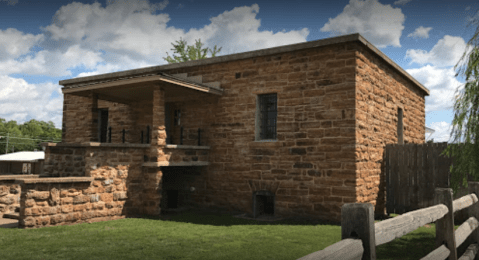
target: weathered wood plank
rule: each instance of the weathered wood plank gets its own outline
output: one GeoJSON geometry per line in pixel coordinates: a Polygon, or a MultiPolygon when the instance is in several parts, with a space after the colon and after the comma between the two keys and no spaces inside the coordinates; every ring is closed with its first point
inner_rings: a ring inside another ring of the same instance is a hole
{"type": "Polygon", "coordinates": [[[444,245],[442,245],[430,253],[426,256],[420,259],[423,260],[441,260],[445,259],[449,256],[450,252],[448,248],[444,245]]]}
{"type": "Polygon", "coordinates": [[[332,245],[327,247],[324,249],[310,254],[300,258],[297,260],[343,260],[341,259],[348,260],[357,260],[361,259],[364,251],[361,240],[357,239],[344,239],[332,245]]]}
{"type": "Polygon", "coordinates": [[[385,163],[386,183],[386,204],[387,214],[395,213],[394,212],[394,198],[393,193],[394,195],[393,184],[391,174],[391,162],[390,164],[391,156],[391,145],[389,144],[384,148],[386,149],[385,156],[385,163]]]}
{"type": "Polygon", "coordinates": [[[448,212],[441,218],[436,221],[435,230],[436,228],[436,238],[435,240],[437,248],[442,245],[446,245],[450,252],[448,259],[451,260],[457,260],[456,242],[454,230],[454,223],[453,200],[453,193],[452,189],[446,188],[436,188],[435,191],[434,204],[442,204],[448,207],[448,212]]]}
{"type": "Polygon", "coordinates": [[[419,145],[417,149],[417,160],[418,165],[417,174],[417,184],[418,190],[417,194],[418,198],[418,208],[425,208],[424,203],[424,197],[423,195],[426,182],[424,174],[424,161],[423,157],[424,157],[423,149],[424,145],[419,145]]]}
{"type": "Polygon", "coordinates": [[[342,239],[355,238],[361,239],[363,248],[364,250],[363,255],[363,259],[376,259],[376,249],[374,225],[374,206],[370,203],[347,203],[342,206],[341,211],[341,229],[342,239]]]}
{"type": "Polygon", "coordinates": [[[412,173],[412,190],[411,195],[412,193],[412,198],[413,210],[416,210],[420,208],[418,202],[419,202],[418,195],[418,176],[417,172],[418,168],[418,161],[417,154],[418,144],[414,144],[412,148],[412,152],[411,157],[413,161],[412,166],[411,175],[412,173]]]}
{"type": "Polygon", "coordinates": [[[471,244],[466,250],[464,254],[458,259],[460,260],[474,260],[479,250],[479,245],[477,244],[471,244]]]}
{"type": "Polygon", "coordinates": [[[459,227],[457,229],[454,233],[455,238],[456,248],[460,246],[467,238],[479,225],[479,223],[475,217],[471,217],[468,219],[459,227]]]}
{"type": "MultiPolygon", "coordinates": [[[[467,208],[467,211],[470,217],[474,217],[479,220],[479,203],[476,203],[467,208]]],[[[468,182],[468,190],[470,194],[475,194],[476,196],[479,195],[479,183],[477,182],[468,182]]],[[[475,229],[477,230],[474,230],[470,237],[473,244],[474,243],[479,243],[479,229],[475,229]]]]}
{"type": "Polygon", "coordinates": [[[397,201],[398,204],[396,208],[397,208],[397,214],[402,214],[406,212],[405,209],[405,197],[407,192],[403,192],[404,190],[405,185],[407,182],[407,178],[404,177],[407,176],[407,169],[405,168],[404,159],[404,145],[398,145],[398,163],[397,167],[398,171],[398,184],[397,191],[398,189],[397,196],[398,200],[397,201]]]}
{"type": "Polygon", "coordinates": [[[477,202],[478,202],[478,199],[476,195],[474,194],[469,194],[467,195],[462,197],[458,199],[454,200],[453,205],[454,212],[456,212],[463,209],[468,207],[477,202]]]}
{"type": "Polygon", "coordinates": [[[387,243],[393,240],[411,232],[424,225],[435,221],[438,219],[443,217],[448,211],[447,207],[442,204],[410,212],[390,219],[375,223],[375,234],[376,246],[387,243]]]}
{"type": "Polygon", "coordinates": [[[399,168],[399,164],[398,153],[399,155],[398,145],[394,145],[393,147],[394,147],[392,151],[392,158],[391,165],[393,170],[391,174],[393,178],[394,192],[394,213],[399,214],[401,214],[399,209],[400,205],[400,180],[399,176],[400,176],[399,168]]]}

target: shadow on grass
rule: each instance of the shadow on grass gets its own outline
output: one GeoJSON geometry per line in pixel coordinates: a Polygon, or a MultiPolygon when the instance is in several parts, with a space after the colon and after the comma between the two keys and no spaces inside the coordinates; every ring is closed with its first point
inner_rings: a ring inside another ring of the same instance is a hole
{"type": "Polygon", "coordinates": [[[315,219],[303,218],[286,218],[281,220],[271,221],[266,221],[246,219],[234,217],[245,213],[239,212],[225,212],[210,210],[189,210],[182,212],[174,212],[164,213],[160,216],[148,216],[146,215],[138,216],[139,218],[168,221],[182,223],[187,223],[203,225],[223,226],[246,225],[327,225],[340,226],[340,223],[315,219]]]}

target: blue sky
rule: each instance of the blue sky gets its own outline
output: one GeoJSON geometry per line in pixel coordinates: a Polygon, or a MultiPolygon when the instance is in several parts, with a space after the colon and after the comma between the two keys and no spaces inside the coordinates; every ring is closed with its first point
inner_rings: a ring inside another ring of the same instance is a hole
{"type": "Polygon", "coordinates": [[[429,89],[432,93],[426,100],[426,125],[436,130],[432,137],[437,141],[447,141],[449,137],[454,92],[465,79],[455,77],[454,66],[462,55],[475,28],[467,26],[471,18],[475,16],[479,6],[476,1],[464,0],[402,0],[272,1],[244,1],[172,0],[153,1],[148,0],[68,1],[0,0],[0,117],[21,123],[32,119],[53,121],[57,127],[61,127],[63,98],[57,81],[70,78],[165,64],[166,51],[171,52],[171,43],[182,38],[193,44],[199,37],[208,48],[217,45],[223,47],[219,55],[223,55],[321,39],[344,34],[360,33],[367,39],[429,89]]]}

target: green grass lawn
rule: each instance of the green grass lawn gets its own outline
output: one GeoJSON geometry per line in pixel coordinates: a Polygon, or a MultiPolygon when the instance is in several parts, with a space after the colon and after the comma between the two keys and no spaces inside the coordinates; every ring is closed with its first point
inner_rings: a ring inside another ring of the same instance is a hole
{"type": "MultiPolygon", "coordinates": [[[[341,226],[294,221],[293,220],[269,223],[240,219],[217,213],[199,213],[187,212],[181,214],[169,216],[168,219],[138,219],[134,218],[96,223],[25,230],[21,229],[0,229],[0,259],[196,259],[295,259],[324,248],[340,240],[341,226]]],[[[418,259],[426,255],[435,248],[434,243],[435,230],[433,225],[429,227],[423,227],[393,242],[377,247],[377,259],[418,259]]]]}

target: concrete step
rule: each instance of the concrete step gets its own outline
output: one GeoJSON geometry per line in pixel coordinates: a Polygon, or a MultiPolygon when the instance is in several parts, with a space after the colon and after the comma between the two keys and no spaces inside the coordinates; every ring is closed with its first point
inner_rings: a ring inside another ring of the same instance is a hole
{"type": "Polygon", "coordinates": [[[3,215],[3,218],[13,219],[17,219],[18,221],[19,217],[19,213],[15,212],[16,213],[8,213],[3,215]]]}

